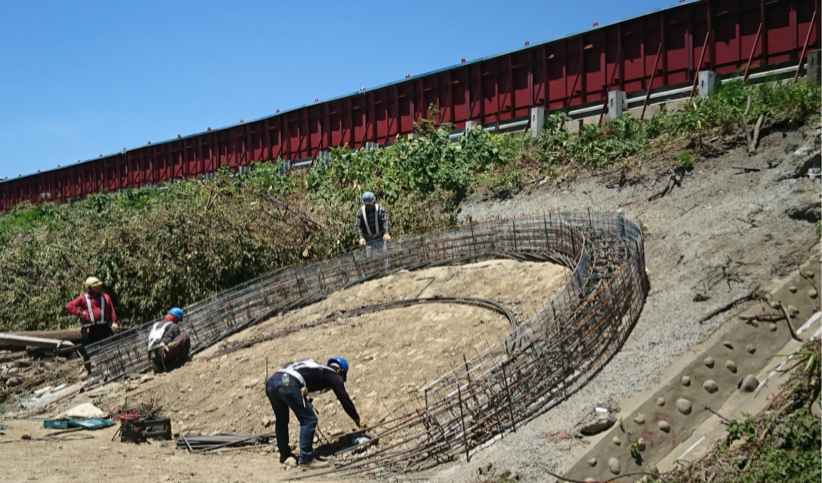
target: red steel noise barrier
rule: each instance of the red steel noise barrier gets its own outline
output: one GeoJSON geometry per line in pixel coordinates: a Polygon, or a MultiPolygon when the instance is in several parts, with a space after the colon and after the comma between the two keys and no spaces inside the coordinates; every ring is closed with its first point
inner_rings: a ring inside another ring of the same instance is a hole
{"type": "Polygon", "coordinates": [[[107,190],[114,191],[194,177],[217,171],[224,164],[235,170],[254,161],[282,159],[292,162],[314,159],[331,147],[359,148],[393,141],[397,136],[412,133],[414,122],[425,115],[430,104],[436,104],[441,112],[441,121],[453,123],[460,130],[468,120],[487,126],[527,117],[534,106],[555,110],[607,100],[608,90],[636,93],[667,86],[693,83],[699,69],[725,74],[746,68],[751,58],[755,67],[798,61],[803,50],[820,48],[820,15],[813,16],[818,7],[818,0],[704,0],[682,4],[552,41],[531,45],[503,54],[468,62],[464,59],[454,66],[417,77],[409,74],[397,82],[324,101],[318,101],[256,120],[154,143],[102,157],[0,182],[0,210],[21,202],[64,201],[107,190]]]}

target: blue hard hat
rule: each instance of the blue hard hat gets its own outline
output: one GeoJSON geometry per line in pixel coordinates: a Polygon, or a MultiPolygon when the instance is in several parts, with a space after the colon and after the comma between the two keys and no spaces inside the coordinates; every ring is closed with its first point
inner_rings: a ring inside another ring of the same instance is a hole
{"type": "Polygon", "coordinates": [[[362,200],[363,204],[369,205],[375,203],[376,199],[375,195],[372,192],[368,191],[362,195],[362,200]]]}
{"type": "Polygon", "coordinates": [[[172,308],[169,312],[170,315],[174,315],[176,317],[181,321],[184,319],[184,312],[179,308],[172,308]]]}
{"type": "Polygon", "coordinates": [[[349,365],[347,361],[343,358],[339,357],[333,357],[328,360],[327,364],[330,368],[333,365],[335,365],[342,369],[343,372],[342,377],[344,381],[347,380],[347,374],[349,369],[349,365]]]}

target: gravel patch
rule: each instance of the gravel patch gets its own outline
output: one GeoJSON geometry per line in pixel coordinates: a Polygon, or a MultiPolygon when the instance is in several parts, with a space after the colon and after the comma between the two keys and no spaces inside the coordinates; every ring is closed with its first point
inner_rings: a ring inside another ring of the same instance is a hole
{"type": "Polygon", "coordinates": [[[700,318],[758,286],[766,291],[808,259],[817,240],[813,223],[819,219],[821,194],[819,178],[820,130],[806,126],[796,131],[772,133],[761,141],[758,155],[749,158],[744,148],[736,148],[707,160],[696,159],[694,169],[669,194],[655,201],[620,205],[647,198],[667,185],[678,151],[651,161],[626,176],[627,182],[620,183],[615,174],[596,173],[557,185],[551,180],[533,192],[501,201],[469,202],[462,207],[461,218],[479,220],[552,210],[623,211],[630,219],[642,221],[646,228],[646,260],[652,286],[646,305],[623,348],[611,360],[586,386],[551,410],[472,458],[470,464],[463,461],[447,468],[438,468],[430,474],[434,481],[465,482],[481,481],[478,470],[492,464],[495,471],[515,471],[523,481],[551,481],[534,463],[559,473],[573,464],[570,452],[587,441],[573,437],[575,424],[596,406],[618,406],[619,401],[638,391],[660,383],[659,374],[673,360],[710,335],[731,313],[725,313],[700,324],[700,318]],[[738,167],[756,168],[760,171],[744,170],[738,167]]]}

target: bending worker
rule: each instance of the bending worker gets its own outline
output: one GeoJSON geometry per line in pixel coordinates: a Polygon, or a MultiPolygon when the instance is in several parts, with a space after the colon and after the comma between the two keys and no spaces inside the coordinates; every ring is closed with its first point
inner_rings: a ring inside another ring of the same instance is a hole
{"type": "Polygon", "coordinates": [[[358,233],[360,246],[367,247],[380,248],[384,242],[392,239],[389,233],[390,225],[386,210],[382,205],[375,204],[376,198],[374,194],[369,191],[362,194],[362,201],[363,205],[357,213],[356,220],[356,228],[358,233]]]}
{"type": "Polygon", "coordinates": [[[118,329],[116,313],[110,297],[102,292],[103,284],[97,277],[88,277],[84,284],[88,292],[78,297],[67,304],[65,308],[69,313],[79,318],[82,325],[81,332],[82,346],[79,351],[84,360],[84,369],[87,375],[92,368],[87,351],[88,346],[112,336],[118,329]]]}
{"type": "Polygon", "coordinates": [[[310,468],[322,467],[326,465],[313,457],[313,441],[318,419],[307,394],[332,390],[347,414],[361,428],[365,428],[365,423],[360,417],[344,386],[349,368],[347,361],[339,356],[328,360],[327,365],[323,365],[312,359],[306,359],[290,364],[276,372],[266,381],[265,390],[275,414],[275,428],[277,444],[279,450],[281,463],[285,463],[287,459],[294,457],[289,446],[288,426],[289,416],[289,408],[294,412],[300,424],[300,435],[299,439],[300,451],[296,464],[310,468]]]}
{"type": "Polygon", "coordinates": [[[149,334],[148,343],[148,352],[154,373],[163,372],[176,363],[183,363],[187,360],[190,349],[190,339],[187,333],[181,330],[178,324],[185,318],[182,310],[178,308],[172,308],[163,320],[154,324],[149,334]]]}

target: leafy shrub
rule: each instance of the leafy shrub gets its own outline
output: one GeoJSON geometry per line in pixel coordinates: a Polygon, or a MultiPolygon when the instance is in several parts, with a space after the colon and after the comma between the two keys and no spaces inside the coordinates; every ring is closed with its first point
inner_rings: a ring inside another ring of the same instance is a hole
{"type": "Polygon", "coordinates": [[[677,166],[685,170],[693,170],[693,156],[689,151],[684,151],[677,157],[678,161],[677,166]]]}
{"type": "MultiPolygon", "coordinates": [[[[173,306],[185,306],[277,268],[300,262],[305,250],[309,258],[326,258],[355,245],[353,225],[356,200],[341,204],[312,202],[307,198],[304,174],[292,174],[287,180],[277,173],[274,165],[261,164],[249,175],[233,176],[225,169],[209,182],[187,181],[160,188],[143,188],[116,195],[100,194],[72,204],[50,204],[39,207],[21,206],[0,217],[3,228],[0,252],[0,330],[31,330],[72,326],[77,321],[66,314],[62,306],[82,292],[82,281],[91,274],[102,279],[125,326],[157,317],[173,306]]],[[[391,208],[393,232],[400,234],[410,229],[439,227],[455,223],[455,219],[426,198],[412,194],[391,208]]]]}

